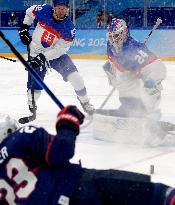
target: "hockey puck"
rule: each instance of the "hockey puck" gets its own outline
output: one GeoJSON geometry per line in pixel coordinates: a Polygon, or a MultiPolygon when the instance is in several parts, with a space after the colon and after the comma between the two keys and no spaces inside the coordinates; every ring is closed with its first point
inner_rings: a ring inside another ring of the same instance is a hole
{"type": "Polygon", "coordinates": [[[154,171],[154,165],[150,165],[150,173],[151,175],[154,174],[155,169],[154,171]]]}

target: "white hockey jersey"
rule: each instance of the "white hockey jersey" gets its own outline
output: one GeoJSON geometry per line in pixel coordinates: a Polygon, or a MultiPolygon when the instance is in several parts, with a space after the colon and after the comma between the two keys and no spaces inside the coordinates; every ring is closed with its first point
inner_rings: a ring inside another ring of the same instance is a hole
{"type": "Polygon", "coordinates": [[[29,26],[33,23],[34,19],[37,20],[37,25],[33,33],[32,40],[31,44],[30,45],[31,56],[35,57],[37,55],[40,53],[44,54],[47,60],[50,60],[58,58],[67,52],[71,46],[75,37],[75,27],[71,20],[68,16],[63,20],[62,21],[58,21],[54,20],[53,15],[53,8],[49,5],[44,4],[42,5],[36,5],[32,6],[26,10],[26,14],[23,23],[29,25],[29,26]]]}

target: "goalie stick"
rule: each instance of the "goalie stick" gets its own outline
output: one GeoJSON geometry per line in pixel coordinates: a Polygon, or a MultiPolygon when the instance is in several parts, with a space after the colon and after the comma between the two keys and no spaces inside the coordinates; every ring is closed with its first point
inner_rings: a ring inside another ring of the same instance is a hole
{"type": "MultiPolygon", "coordinates": [[[[54,94],[42,80],[35,70],[30,66],[28,62],[26,62],[24,58],[22,56],[15,48],[7,38],[6,40],[6,38],[2,32],[0,30],[0,36],[4,42],[8,45],[11,50],[19,60],[28,70],[34,78],[35,80],[38,84],[39,85],[45,90],[50,97],[56,104],[60,109],[63,109],[64,107],[63,105],[54,94]]],[[[31,117],[32,116],[29,116],[29,120],[31,117]]]]}
{"type": "Polygon", "coordinates": [[[108,101],[110,97],[111,97],[113,93],[116,89],[116,87],[113,87],[112,89],[107,96],[101,105],[100,105],[99,109],[102,109],[108,101]]]}
{"type": "Polygon", "coordinates": [[[162,21],[159,17],[156,21],[156,22],[152,29],[149,33],[147,37],[145,38],[144,43],[145,44],[146,44],[149,38],[152,34],[158,27],[162,22],[162,21]]]}
{"type": "MultiPolygon", "coordinates": [[[[107,102],[108,100],[116,89],[114,86],[112,89],[106,97],[104,101],[102,103],[98,109],[95,109],[95,114],[96,112],[97,114],[99,109],[100,111],[104,109],[103,108],[107,102]]],[[[90,115],[85,118],[89,121],[87,123],[81,126],[82,129],[86,128],[88,126],[92,123],[93,119],[93,115],[90,115]]]]}

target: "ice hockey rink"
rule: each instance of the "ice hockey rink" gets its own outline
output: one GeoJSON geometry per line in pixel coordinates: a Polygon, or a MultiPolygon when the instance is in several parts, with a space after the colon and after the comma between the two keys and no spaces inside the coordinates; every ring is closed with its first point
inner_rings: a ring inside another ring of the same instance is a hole
{"type": "MultiPolygon", "coordinates": [[[[88,126],[81,129],[81,133],[78,137],[76,147],[76,152],[72,162],[77,162],[81,161],[83,167],[102,169],[106,169],[108,168],[133,171],[148,174],[154,167],[154,173],[151,175],[152,181],[161,182],[175,187],[175,136],[167,139],[163,145],[155,147],[150,147],[138,145],[118,143],[113,143],[96,140],[93,131],[93,123],[88,126]]],[[[27,74],[24,68],[20,62],[11,62],[6,60],[0,59],[0,112],[8,114],[18,120],[20,118],[30,114],[27,105],[26,86],[27,78],[27,74]]],[[[112,88],[108,84],[107,78],[102,68],[104,61],[102,60],[74,60],[76,65],[84,79],[91,102],[97,109],[104,100],[112,88]]],[[[164,88],[162,95],[161,107],[162,113],[162,119],[170,122],[175,123],[175,62],[165,62],[167,69],[167,77],[163,84],[164,88]]],[[[29,124],[45,127],[49,132],[55,134],[55,122],[57,113],[59,109],[46,93],[44,90],[37,104],[38,108],[37,113],[37,119],[29,124]]],[[[81,110],[81,107],[70,84],[63,81],[60,75],[53,70],[50,70],[46,76],[45,81],[47,85],[64,105],[73,104],[77,105],[81,110]]],[[[105,108],[115,108],[119,106],[118,95],[117,90],[112,96],[105,106],[105,108]]]]}

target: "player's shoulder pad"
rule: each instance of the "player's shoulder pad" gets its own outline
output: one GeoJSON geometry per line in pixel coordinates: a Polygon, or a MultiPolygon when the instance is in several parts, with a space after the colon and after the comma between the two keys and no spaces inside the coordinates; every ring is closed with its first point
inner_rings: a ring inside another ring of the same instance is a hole
{"type": "Polygon", "coordinates": [[[34,10],[33,12],[36,18],[36,19],[41,20],[46,17],[51,17],[53,14],[53,9],[51,5],[44,4],[42,5],[37,5],[34,10]]]}
{"type": "Polygon", "coordinates": [[[64,21],[65,22],[65,26],[66,25],[71,29],[75,28],[75,27],[70,17],[71,16],[67,16],[64,21]]]}
{"type": "Polygon", "coordinates": [[[5,145],[8,141],[9,142],[13,144],[13,143],[16,144],[16,143],[19,144],[24,144],[28,143],[28,141],[32,140],[34,136],[38,136],[37,132],[39,128],[38,128],[34,126],[24,126],[22,127],[21,127],[14,132],[10,134],[4,139],[3,143],[5,143],[5,145]]]}
{"type": "Polygon", "coordinates": [[[75,38],[76,30],[74,25],[70,17],[68,15],[62,22],[62,28],[65,28],[63,29],[58,28],[58,31],[61,33],[63,38],[67,39],[71,39],[73,40],[75,38]]]}
{"type": "Polygon", "coordinates": [[[129,37],[128,40],[128,44],[132,46],[139,47],[143,47],[141,46],[145,47],[147,46],[143,43],[131,37],[129,37]]]}

